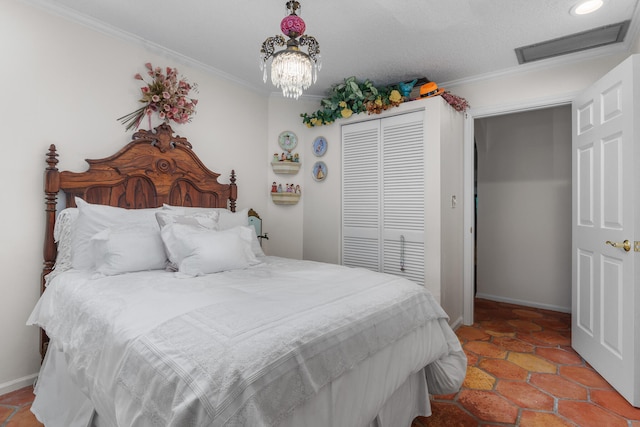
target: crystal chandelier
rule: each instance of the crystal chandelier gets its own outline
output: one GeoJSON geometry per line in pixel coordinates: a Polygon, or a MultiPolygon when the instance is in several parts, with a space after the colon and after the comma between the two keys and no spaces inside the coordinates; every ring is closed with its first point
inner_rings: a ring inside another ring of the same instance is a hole
{"type": "Polygon", "coordinates": [[[317,73],[321,68],[320,52],[319,45],[315,38],[304,34],[306,26],[304,20],[295,14],[301,7],[299,1],[287,1],[286,8],[288,15],[282,20],[280,25],[282,33],[290,38],[286,41],[282,34],[267,38],[262,45],[260,57],[260,68],[263,72],[263,79],[266,84],[267,77],[266,62],[272,57],[271,70],[271,81],[276,87],[281,88],[284,96],[296,99],[317,79],[317,73]],[[286,46],[286,49],[274,53],[276,46],[286,46]],[[300,50],[301,46],[307,46],[308,54],[300,50]]]}

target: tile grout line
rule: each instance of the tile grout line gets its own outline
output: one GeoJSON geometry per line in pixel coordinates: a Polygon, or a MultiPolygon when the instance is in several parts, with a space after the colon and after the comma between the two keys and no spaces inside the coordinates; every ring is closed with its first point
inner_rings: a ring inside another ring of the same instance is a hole
{"type": "Polygon", "coordinates": [[[17,414],[21,407],[17,407],[12,405],[8,405],[0,404],[0,407],[8,408],[13,410],[13,412],[9,414],[9,416],[4,420],[2,424],[0,424],[0,427],[6,427],[13,417],[17,414]]]}

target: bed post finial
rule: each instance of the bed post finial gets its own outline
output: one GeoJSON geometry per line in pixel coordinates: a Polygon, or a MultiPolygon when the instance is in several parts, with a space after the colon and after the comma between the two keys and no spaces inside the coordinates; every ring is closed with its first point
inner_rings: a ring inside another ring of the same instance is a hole
{"type": "Polygon", "coordinates": [[[44,290],[44,277],[52,271],[55,261],[57,251],[53,236],[53,232],[55,221],[57,198],[57,194],[59,191],[60,183],[59,172],[56,166],[58,162],[56,148],[52,143],[46,156],[47,167],[45,170],[45,180],[44,184],[45,200],[45,207],[46,221],[44,245],[44,262],[42,278],[42,290],[44,290]]]}
{"type": "Polygon", "coordinates": [[[48,165],[48,169],[56,169],[56,166],[58,162],[57,158],[58,156],[55,144],[51,144],[49,148],[49,152],[47,154],[47,159],[46,161],[48,165]]]}
{"type": "Polygon", "coordinates": [[[235,170],[231,170],[230,183],[230,193],[229,197],[230,203],[229,209],[233,212],[237,211],[236,210],[237,191],[235,170]]]}

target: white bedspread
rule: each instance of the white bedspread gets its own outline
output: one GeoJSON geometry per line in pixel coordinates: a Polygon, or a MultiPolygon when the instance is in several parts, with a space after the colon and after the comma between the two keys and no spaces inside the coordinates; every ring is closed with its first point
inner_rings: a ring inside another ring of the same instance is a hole
{"type": "MultiPolygon", "coordinates": [[[[275,426],[326,385],[371,356],[427,324],[435,322],[446,327],[444,312],[424,288],[398,277],[326,264],[266,257],[263,264],[249,269],[214,274],[187,280],[174,278],[172,273],[156,271],[93,279],[86,272],[70,271],[53,278],[28,321],[43,327],[65,355],[74,381],[91,400],[101,417],[111,425],[144,426],[207,426],[238,425],[275,426]]],[[[452,351],[450,342],[416,356],[419,368],[439,359],[445,362],[452,351]]],[[[454,387],[465,375],[458,373],[452,382],[454,387]]],[[[418,370],[411,366],[405,377],[418,370]]],[[[458,366],[461,350],[456,348],[458,366]]],[[[440,335],[438,343],[447,342],[440,335]]]]}

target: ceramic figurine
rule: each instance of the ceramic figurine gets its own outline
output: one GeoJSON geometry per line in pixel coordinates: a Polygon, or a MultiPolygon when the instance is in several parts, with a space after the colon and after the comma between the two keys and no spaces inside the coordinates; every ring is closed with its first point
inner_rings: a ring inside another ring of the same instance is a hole
{"type": "Polygon", "coordinates": [[[285,161],[286,159],[286,155],[283,151],[281,154],[280,161],[285,161]]]}
{"type": "Polygon", "coordinates": [[[271,191],[272,192],[277,192],[277,186],[275,180],[272,184],[271,191]]]}
{"type": "Polygon", "coordinates": [[[296,185],[295,190],[295,194],[301,194],[301,189],[300,185],[296,185]]]}
{"type": "Polygon", "coordinates": [[[277,162],[279,161],[279,157],[277,153],[274,153],[273,158],[273,162],[277,162]]]}
{"type": "Polygon", "coordinates": [[[293,157],[293,161],[297,163],[298,161],[299,163],[299,154],[297,153],[295,153],[293,157]]]}
{"type": "Polygon", "coordinates": [[[401,93],[404,97],[408,97],[410,94],[413,87],[417,82],[417,78],[412,81],[407,83],[401,82],[398,85],[401,93]]]}
{"type": "Polygon", "coordinates": [[[283,189],[282,188],[282,184],[278,184],[277,188],[277,192],[280,193],[282,193],[283,189]]]}
{"type": "Polygon", "coordinates": [[[290,161],[292,160],[292,156],[290,151],[287,151],[286,156],[286,161],[290,161]]]}

